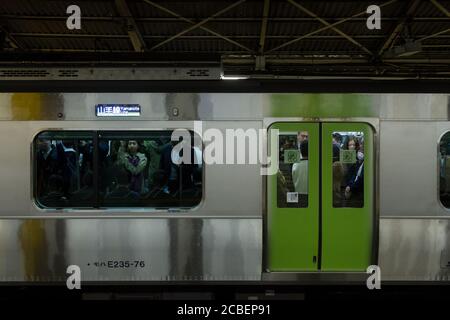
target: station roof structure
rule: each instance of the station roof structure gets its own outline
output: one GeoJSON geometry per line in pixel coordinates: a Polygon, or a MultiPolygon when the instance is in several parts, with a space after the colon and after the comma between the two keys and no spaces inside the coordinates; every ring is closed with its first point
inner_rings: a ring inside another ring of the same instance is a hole
{"type": "Polygon", "coordinates": [[[218,1],[126,0],[2,0],[0,7],[0,66],[24,66],[46,64],[104,66],[108,65],[157,66],[220,66],[226,76],[245,76],[257,78],[357,77],[400,78],[450,78],[450,1],[440,0],[328,1],[276,0],[224,0],[218,1]],[[81,11],[81,29],[69,30],[66,24],[69,15],[66,9],[71,5],[78,5],[81,11]],[[381,14],[380,29],[368,29],[367,21],[372,14],[366,11],[371,4],[379,6],[381,14]]]}

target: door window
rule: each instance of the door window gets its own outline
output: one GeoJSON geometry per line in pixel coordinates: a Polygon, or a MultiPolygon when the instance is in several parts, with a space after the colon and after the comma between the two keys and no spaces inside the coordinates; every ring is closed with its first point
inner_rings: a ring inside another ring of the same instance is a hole
{"type": "Polygon", "coordinates": [[[298,131],[298,132],[280,133],[279,138],[279,169],[277,175],[277,206],[280,208],[308,208],[308,131],[298,131]]]}
{"type": "Polygon", "coordinates": [[[362,208],[364,205],[364,136],[363,132],[336,132],[332,132],[332,169],[333,207],[341,207],[362,208]]]}

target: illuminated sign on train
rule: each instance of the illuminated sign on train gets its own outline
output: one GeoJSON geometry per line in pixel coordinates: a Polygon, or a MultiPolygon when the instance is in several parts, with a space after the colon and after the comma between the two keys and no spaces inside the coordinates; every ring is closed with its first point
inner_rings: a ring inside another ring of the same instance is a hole
{"type": "Polygon", "coordinates": [[[95,106],[96,116],[101,117],[113,117],[117,116],[122,117],[133,117],[141,115],[141,106],[138,104],[99,104],[95,106]]]}

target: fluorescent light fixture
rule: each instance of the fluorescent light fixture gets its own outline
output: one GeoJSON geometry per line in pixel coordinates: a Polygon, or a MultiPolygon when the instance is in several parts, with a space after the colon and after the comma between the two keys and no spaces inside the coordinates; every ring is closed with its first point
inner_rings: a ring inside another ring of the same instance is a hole
{"type": "Polygon", "coordinates": [[[223,80],[238,80],[247,79],[250,77],[246,76],[226,76],[222,74],[221,73],[220,79],[223,80]]]}

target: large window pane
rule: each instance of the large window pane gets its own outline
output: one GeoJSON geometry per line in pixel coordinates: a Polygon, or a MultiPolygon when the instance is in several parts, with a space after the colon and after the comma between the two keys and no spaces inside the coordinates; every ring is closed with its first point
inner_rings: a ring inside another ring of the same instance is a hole
{"type": "Polygon", "coordinates": [[[364,204],[364,134],[361,132],[333,132],[332,137],[332,155],[333,191],[333,207],[350,207],[361,208],[364,204]]]}
{"type": "Polygon", "coordinates": [[[171,142],[172,130],[137,132],[132,131],[122,132],[49,131],[40,133],[34,141],[35,165],[35,194],[37,203],[44,208],[144,207],[149,208],[193,207],[199,204],[202,198],[202,148],[195,146],[193,133],[190,134],[191,146],[183,149],[174,157],[183,157],[183,151],[190,153],[190,163],[175,164],[172,160],[172,151],[177,142],[171,142]]]}
{"type": "Polygon", "coordinates": [[[440,194],[440,201],[446,208],[450,208],[450,132],[446,132],[443,136],[440,141],[440,147],[438,156],[439,162],[439,172],[440,194]]]}
{"type": "Polygon", "coordinates": [[[92,134],[88,132],[52,132],[48,131],[38,135],[35,140],[34,145],[36,164],[36,197],[37,201],[41,206],[54,208],[67,207],[92,207],[94,203],[94,196],[95,192],[93,182],[93,143],[92,134]]]}
{"type": "Polygon", "coordinates": [[[202,197],[202,167],[201,160],[202,154],[200,148],[194,146],[193,134],[191,134],[191,164],[175,164],[172,160],[172,149],[179,142],[171,142],[172,131],[149,131],[147,132],[102,132],[99,137],[98,145],[99,149],[99,183],[100,207],[191,207],[197,205],[202,197]]]}
{"type": "Polygon", "coordinates": [[[304,131],[299,132],[285,133],[280,133],[279,138],[279,170],[277,174],[277,206],[280,208],[299,208],[308,206],[308,132],[304,131]]]}

